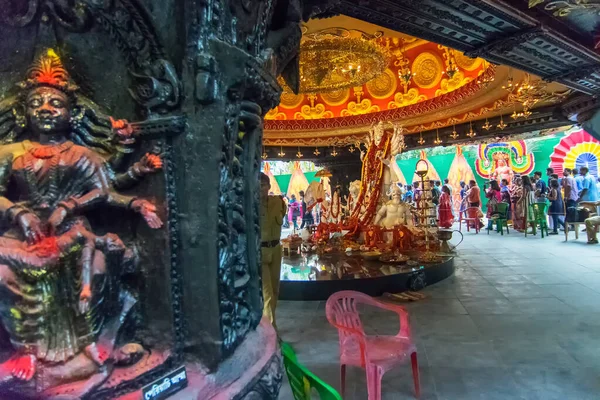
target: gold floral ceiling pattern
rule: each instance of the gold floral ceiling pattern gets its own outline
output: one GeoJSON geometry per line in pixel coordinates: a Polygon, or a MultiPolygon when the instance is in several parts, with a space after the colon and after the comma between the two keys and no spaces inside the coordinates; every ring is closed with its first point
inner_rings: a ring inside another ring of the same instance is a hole
{"type": "MultiPolygon", "coordinates": [[[[482,59],[472,59],[459,52],[430,42],[418,41],[412,43],[403,39],[382,36],[374,39],[385,54],[389,55],[387,67],[375,77],[361,86],[341,88],[320,93],[307,93],[293,94],[290,89],[285,89],[279,105],[267,114],[266,119],[279,121],[292,120],[308,120],[328,118],[338,118],[368,114],[410,106],[452,92],[479,78],[491,66],[482,59]]],[[[355,61],[354,68],[361,67],[361,71],[365,72],[362,65],[358,65],[359,61],[355,61]]]]}

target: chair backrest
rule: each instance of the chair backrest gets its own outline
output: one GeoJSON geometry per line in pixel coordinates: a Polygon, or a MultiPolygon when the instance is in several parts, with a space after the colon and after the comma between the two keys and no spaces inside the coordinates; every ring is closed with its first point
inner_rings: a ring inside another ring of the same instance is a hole
{"type": "MultiPolygon", "coordinates": [[[[327,318],[331,324],[358,331],[364,335],[364,330],[357,307],[360,304],[372,304],[371,297],[363,293],[352,291],[339,291],[330,296],[326,304],[326,314],[327,318]]],[[[343,340],[343,332],[340,330],[340,340],[343,340]]]]}
{"type": "Polygon", "coordinates": [[[534,214],[534,218],[537,220],[541,220],[546,218],[546,215],[547,203],[546,203],[536,202],[538,203],[533,203],[531,206],[533,210],[534,214]]]}
{"type": "Polygon", "coordinates": [[[508,203],[500,202],[495,205],[495,212],[499,214],[500,218],[506,218],[507,216],[509,204],[508,203]]]}
{"type": "Polygon", "coordinates": [[[342,397],[329,385],[324,382],[297,361],[296,355],[291,346],[286,343],[281,344],[285,368],[292,391],[295,400],[311,400],[313,388],[319,395],[321,400],[342,400],[342,397]]]}

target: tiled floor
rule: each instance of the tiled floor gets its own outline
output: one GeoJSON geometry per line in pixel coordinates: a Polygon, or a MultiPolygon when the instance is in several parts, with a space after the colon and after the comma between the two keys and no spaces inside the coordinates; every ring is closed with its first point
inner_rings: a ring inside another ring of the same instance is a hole
{"type": "MultiPolygon", "coordinates": [[[[423,301],[406,305],[411,315],[412,329],[418,349],[422,386],[422,399],[471,400],[507,400],[518,399],[535,400],[600,399],[600,245],[585,245],[585,234],[577,241],[563,242],[565,236],[528,237],[513,232],[509,235],[467,234],[456,260],[456,272],[454,276],[425,290],[430,297],[423,301]]],[[[339,391],[339,374],[337,333],[325,319],[324,302],[281,302],[278,309],[278,324],[281,337],[296,349],[300,361],[339,391]]],[[[383,382],[383,399],[414,399],[410,368],[408,364],[386,373],[383,382]]],[[[394,316],[371,310],[363,316],[370,333],[393,334],[397,333],[398,323],[394,316]]],[[[347,383],[346,399],[367,400],[364,371],[350,368],[347,383]]],[[[293,399],[286,379],[279,398],[285,400],[293,399]]]]}

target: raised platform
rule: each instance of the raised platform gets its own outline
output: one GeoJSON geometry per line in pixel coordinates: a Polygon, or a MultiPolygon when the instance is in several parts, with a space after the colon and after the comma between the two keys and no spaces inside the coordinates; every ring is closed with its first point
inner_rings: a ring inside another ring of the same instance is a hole
{"type": "Polygon", "coordinates": [[[454,274],[454,257],[445,256],[441,263],[421,263],[416,266],[409,266],[405,264],[398,264],[384,263],[380,261],[368,261],[359,255],[347,255],[342,253],[320,255],[312,254],[307,256],[283,257],[279,299],[284,300],[326,300],[332,294],[338,291],[345,290],[359,291],[372,296],[380,296],[387,292],[396,293],[411,290],[411,283],[421,274],[428,287],[454,274]]]}

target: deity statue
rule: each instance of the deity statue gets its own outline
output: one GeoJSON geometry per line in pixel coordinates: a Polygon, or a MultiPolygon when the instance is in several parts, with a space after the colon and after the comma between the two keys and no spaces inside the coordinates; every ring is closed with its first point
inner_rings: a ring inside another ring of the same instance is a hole
{"type": "Polygon", "coordinates": [[[10,341],[0,345],[11,357],[0,365],[0,389],[18,390],[20,384],[39,391],[65,383],[91,379],[90,389],[107,379],[112,366],[136,361],[143,350],[139,345],[118,343],[120,331],[136,301],[135,295],[122,280],[122,276],[136,269],[137,252],[112,233],[100,233],[86,217],[89,212],[100,207],[128,210],[141,216],[151,228],[158,229],[162,226],[156,206],[147,200],[118,193],[118,189],[134,186],[146,175],[160,169],[162,165],[159,155],[148,154],[121,175],[114,170],[136,139],[134,124],[100,115],[93,103],[81,96],[57,54],[50,50],[33,64],[16,97],[0,102],[0,208],[2,219],[0,244],[0,322],[10,341]]]}
{"type": "Polygon", "coordinates": [[[402,201],[402,191],[398,186],[394,186],[392,192],[392,200],[381,206],[375,218],[374,224],[385,228],[390,229],[398,225],[404,225],[413,226],[413,217],[408,204],[402,201]]]}
{"type": "Polygon", "coordinates": [[[350,183],[349,188],[349,195],[345,199],[346,203],[345,212],[346,210],[346,215],[350,215],[354,209],[356,205],[356,201],[360,195],[361,187],[361,180],[357,180],[350,183]]]}
{"type": "Polygon", "coordinates": [[[499,182],[503,179],[507,180],[509,185],[510,185],[514,176],[514,173],[511,167],[507,164],[506,159],[500,158],[497,163],[496,167],[492,174],[492,178],[499,182]]]}

